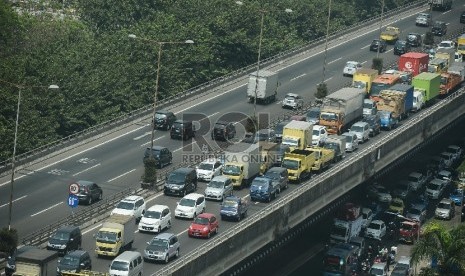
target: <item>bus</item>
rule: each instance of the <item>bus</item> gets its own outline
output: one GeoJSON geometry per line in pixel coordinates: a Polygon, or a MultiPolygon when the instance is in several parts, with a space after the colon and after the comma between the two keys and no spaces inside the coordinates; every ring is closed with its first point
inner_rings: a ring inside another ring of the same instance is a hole
{"type": "Polygon", "coordinates": [[[358,253],[359,249],[357,246],[345,243],[341,244],[337,244],[330,248],[325,254],[323,264],[324,262],[323,276],[341,276],[352,275],[353,271],[356,271],[359,263],[358,257],[358,253]]]}

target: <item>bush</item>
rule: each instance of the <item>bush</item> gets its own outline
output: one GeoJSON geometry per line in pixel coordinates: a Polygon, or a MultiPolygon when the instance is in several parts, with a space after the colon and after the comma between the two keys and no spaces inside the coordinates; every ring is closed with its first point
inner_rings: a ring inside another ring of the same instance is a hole
{"type": "Polygon", "coordinates": [[[372,69],[374,69],[378,71],[378,74],[382,74],[381,73],[383,69],[383,59],[378,57],[374,57],[376,58],[373,58],[372,63],[372,69]]]}
{"type": "Polygon", "coordinates": [[[317,87],[317,92],[316,90],[315,96],[317,99],[321,99],[327,96],[328,92],[328,89],[326,83],[319,83],[317,87]]]}
{"type": "Polygon", "coordinates": [[[8,254],[8,255],[12,255],[16,249],[18,245],[18,236],[17,231],[18,230],[14,229],[9,230],[9,229],[5,227],[0,230],[0,252],[4,252],[8,254]]]}
{"type": "Polygon", "coordinates": [[[154,184],[157,182],[157,178],[156,161],[153,157],[149,157],[144,159],[144,174],[142,177],[142,182],[147,183],[154,184]]]}

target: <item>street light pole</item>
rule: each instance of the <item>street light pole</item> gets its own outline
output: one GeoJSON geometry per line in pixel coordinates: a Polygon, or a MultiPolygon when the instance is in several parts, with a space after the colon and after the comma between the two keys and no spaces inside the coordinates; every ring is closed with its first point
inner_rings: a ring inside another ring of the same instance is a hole
{"type": "MultiPolygon", "coordinates": [[[[381,40],[382,27],[384,11],[384,7],[385,1],[383,0],[382,1],[381,14],[379,30],[379,39],[381,40]]],[[[379,57],[380,51],[381,42],[380,40],[380,45],[378,45],[377,50],[377,58],[379,57]]]]}
{"type": "Polygon", "coordinates": [[[257,114],[256,101],[257,103],[257,93],[259,81],[260,60],[261,56],[261,49],[263,34],[264,18],[266,10],[260,10],[261,14],[260,28],[259,41],[258,53],[257,62],[256,81],[254,91],[254,119],[256,120],[257,128],[259,127],[259,120],[257,114]]]}
{"type": "Polygon", "coordinates": [[[322,85],[325,81],[325,74],[327,62],[327,54],[328,42],[329,34],[330,20],[331,12],[332,0],[329,0],[328,15],[327,20],[326,33],[325,44],[324,61],[323,72],[322,85]]]}

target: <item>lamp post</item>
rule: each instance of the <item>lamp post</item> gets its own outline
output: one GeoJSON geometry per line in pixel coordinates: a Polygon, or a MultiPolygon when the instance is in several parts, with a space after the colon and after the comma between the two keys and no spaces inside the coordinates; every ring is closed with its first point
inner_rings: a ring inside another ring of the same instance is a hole
{"type": "Polygon", "coordinates": [[[156,111],[159,82],[159,76],[161,60],[162,47],[166,44],[193,44],[194,42],[193,40],[177,41],[157,41],[145,38],[140,38],[133,34],[128,34],[129,38],[136,39],[140,39],[147,42],[154,43],[158,45],[158,49],[157,66],[156,77],[155,90],[153,102],[153,110],[152,123],[151,138],[150,157],[153,158],[153,150],[155,129],[154,128],[156,111]]]}
{"type": "MultiPolygon", "coordinates": [[[[42,86],[28,86],[20,85],[2,80],[0,81],[8,84],[18,89],[17,109],[16,112],[15,130],[14,135],[13,152],[11,164],[11,171],[10,190],[9,207],[9,211],[8,230],[11,231],[12,211],[12,207],[14,187],[15,167],[16,156],[17,140],[18,135],[19,117],[20,112],[21,94],[22,89],[27,88],[35,88],[33,87],[45,88],[42,86]]],[[[50,85],[47,89],[57,89],[60,88],[56,85],[50,85]]]]}
{"type": "Polygon", "coordinates": [[[324,59],[323,74],[322,81],[322,85],[325,81],[325,74],[327,62],[327,52],[328,44],[329,32],[330,20],[331,12],[332,0],[329,0],[328,13],[327,20],[326,33],[325,44],[324,59]]]}
{"type": "MultiPolygon", "coordinates": [[[[379,38],[381,41],[382,25],[383,21],[384,9],[385,1],[383,0],[382,1],[381,14],[379,30],[379,38]]],[[[380,52],[380,50],[381,42],[380,40],[380,45],[378,45],[377,50],[377,56],[376,56],[378,59],[380,52]]]]}
{"type": "MultiPolygon", "coordinates": [[[[253,115],[256,122],[258,128],[258,123],[257,108],[256,104],[257,102],[257,92],[259,80],[260,63],[261,55],[261,50],[263,35],[264,23],[265,13],[269,11],[264,9],[260,9],[257,11],[261,13],[260,25],[259,42],[258,49],[257,64],[256,69],[257,67],[256,73],[254,93],[253,110],[253,115]]],[[[289,13],[294,12],[290,9],[285,9],[284,12],[289,13]]],[[[238,5],[242,5],[245,4],[241,1],[234,2],[238,5]]]]}

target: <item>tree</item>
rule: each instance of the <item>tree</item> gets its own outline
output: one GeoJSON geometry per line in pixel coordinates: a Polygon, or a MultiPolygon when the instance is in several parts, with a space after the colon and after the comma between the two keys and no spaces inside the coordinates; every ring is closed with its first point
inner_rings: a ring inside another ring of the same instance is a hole
{"type": "Polygon", "coordinates": [[[383,69],[383,59],[381,58],[375,57],[374,59],[373,57],[372,64],[372,69],[378,70],[378,72],[380,75],[383,69]]]}
{"type": "Polygon", "coordinates": [[[257,124],[257,117],[256,119],[255,115],[252,115],[247,117],[245,127],[246,132],[254,133],[256,132],[258,127],[257,124]]]}
{"type": "Polygon", "coordinates": [[[426,45],[430,46],[434,45],[434,36],[432,32],[431,31],[427,31],[429,32],[426,32],[425,37],[423,41],[424,45],[426,45]]]}
{"type": "Polygon", "coordinates": [[[442,225],[436,222],[431,222],[425,226],[422,236],[414,246],[412,250],[412,260],[413,264],[418,264],[423,259],[431,260],[433,257],[437,259],[438,263],[438,270],[441,275],[465,275],[465,225],[461,224],[454,228],[448,230],[442,225]]]}
{"type": "Polygon", "coordinates": [[[156,170],[157,163],[154,157],[153,156],[149,156],[149,157],[144,159],[144,173],[142,177],[142,182],[143,188],[147,188],[152,187],[156,184],[157,180],[157,168],[156,170]]]}
{"type": "Polygon", "coordinates": [[[317,87],[317,92],[316,90],[315,96],[317,99],[321,99],[327,96],[328,92],[328,89],[326,83],[319,83],[317,87]]]}
{"type": "Polygon", "coordinates": [[[9,229],[5,227],[0,230],[0,252],[4,252],[8,254],[8,255],[12,255],[16,249],[18,245],[18,236],[17,231],[18,230],[14,229],[9,230],[9,229]]]}

